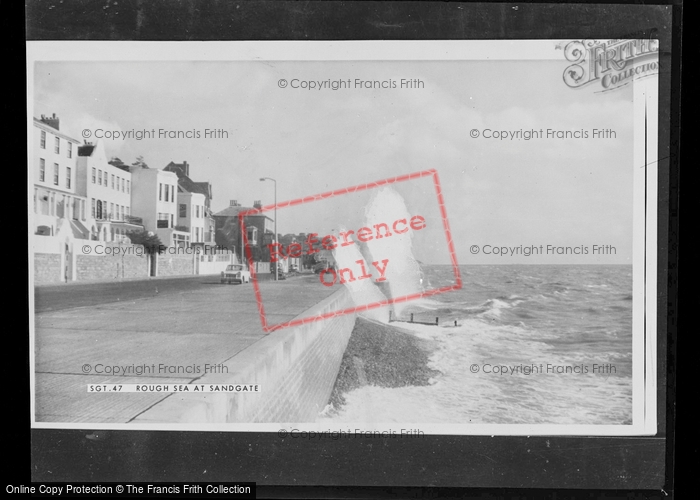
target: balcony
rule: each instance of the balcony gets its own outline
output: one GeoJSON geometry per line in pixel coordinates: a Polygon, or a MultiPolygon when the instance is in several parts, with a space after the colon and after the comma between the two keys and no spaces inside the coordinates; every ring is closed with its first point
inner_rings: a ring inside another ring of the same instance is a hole
{"type": "Polygon", "coordinates": [[[127,215],[125,216],[124,217],[124,221],[133,224],[143,225],[143,219],[140,217],[138,217],[127,215]]]}

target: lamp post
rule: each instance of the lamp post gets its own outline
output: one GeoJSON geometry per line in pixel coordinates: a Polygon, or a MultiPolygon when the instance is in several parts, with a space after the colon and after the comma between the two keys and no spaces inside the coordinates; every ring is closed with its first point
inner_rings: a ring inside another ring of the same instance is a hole
{"type": "MultiPolygon", "coordinates": [[[[276,180],[268,177],[260,178],[260,181],[270,180],[274,182],[274,202],[275,206],[274,213],[274,234],[273,243],[277,243],[277,206],[276,198],[277,200],[276,192],[277,194],[276,184],[276,180]]],[[[279,264],[275,263],[275,281],[279,280],[278,279],[278,265],[279,264]]]]}

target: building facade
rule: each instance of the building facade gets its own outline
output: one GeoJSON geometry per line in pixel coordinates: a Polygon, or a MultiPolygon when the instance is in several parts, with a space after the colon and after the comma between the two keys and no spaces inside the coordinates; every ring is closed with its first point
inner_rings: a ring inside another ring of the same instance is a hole
{"type": "Polygon", "coordinates": [[[177,230],[186,231],[190,233],[190,244],[204,244],[205,240],[205,234],[207,227],[207,223],[205,209],[205,197],[200,193],[195,193],[177,192],[178,211],[177,216],[177,230]]]}
{"type": "MultiPolygon", "coordinates": [[[[212,187],[209,182],[195,182],[190,177],[190,166],[187,161],[176,163],[171,161],[163,170],[177,174],[178,180],[178,214],[183,213],[187,215],[182,216],[183,222],[177,222],[183,227],[191,227],[190,243],[205,246],[213,246],[215,242],[215,222],[211,212],[212,187]],[[190,206],[195,214],[190,216],[190,206]]],[[[178,215],[178,220],[182,217],[178,215]]]]}
{"type": "MultiPolygon", "coordinates": [[[[235,251],[239,259],[247,260],[243,245],[243,240],[238,218],[240,212],[263,207],[259,200],[255,202],[253,207],[244,207],[238,204],[237,200],[231,200],[229,207],[212,215],[215,221],[216,245],[235,251]]],[[[267,245],[272,243],[274,234],[274,220],[263,214],[247,215],[244,220],[247,233],[247,240],[251,250],[252,257],[255,262],[270,262],[270,254],[267,245]]]]}
{"type": "Polygon", "coordinates": [[[87,200],[87,224],[89,231],[90,239],[111,242],[122,242],[126,243],[130,241],[126,235],[127,231],[142,229],[142,225],[132,215],[132,204],[131,200],[132,184],[132,176],[129,171],[109,164],[102,142],[98,140],[97,144],[87,143],[78,148],[78,159],[77,166],[78,170],[77,187],[78,193],[87,200]]]}
{"type": "Polygon", "coordinates": [[[132,179],[131,196],[132,212],[140,218],[145,229],[156,234],[165,246],[188,246],[190,242],[190,233],[176,229],[178,213],[177,192],[177,175],[172,172],[139,166],[131,166],[130,171],[132,179]]]}
{"type": "Polygon", "coordinates": [[[54,114],[51,118],[42,115],[40,119],[34,118],[34,138],[32,174],[34,191],[33,196],[33,216],[34,234],[55,236],[63,225],[69,226],[70,232],[79,237],[86,232],[83,223],[87,217],[86,199],[76,191],[78,146],[80,142],[60,132],[59,127],[59,118],[54,114]]]}

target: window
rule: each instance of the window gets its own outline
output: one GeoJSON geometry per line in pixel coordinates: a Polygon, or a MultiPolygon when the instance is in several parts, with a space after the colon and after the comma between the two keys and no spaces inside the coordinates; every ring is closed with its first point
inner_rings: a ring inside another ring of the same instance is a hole
{"type": "Polygon", "coordinates": [[[168,213],[158,213],[158,217],[157,226],[159,228],[166,228],[170,227],[169,225],[170,221],[170,218],[168,213]]]}
{"type": "Polygon", "coordinates": [[[66,188],[69,189],[71,188],[71,169],[72,168],[68,167],[66,169],[66,188]]]}
{"type": "Polygon", "coordinates": [[[91,216],[93,219],[96,218],[96,201],[93,197],[91,200],[91,216]]]}
{"type": "Polygon", "coordinates": [[[111,188],[114,189],[115,189],[115,176],[113,173],[111,176],[111,188]]]}
{"type": "Polygon", "coordinates": [[[68,158],[72,158],[72,143],[70,142],[68,142],[67,156],[68,158]]]}
{"type": "Polygon", "coordinates": [[[129,214],[129,207],[127,207],[129,206],[125,207],[125,216],[127,216],[128,218],[129,214]]]}
{"type": "Polygon", "coordinates": [[[159,183],[159,201],[162,201],[162,183],[159,183]]]}
{"type": "Polygon", "coordinates": [[[45,180],[45,159],[40,159],[40,163],[39,180],[42,182],[46,181],[45,180]]]}
{"type": "Polygon", "coordinates": [[[80,204],[81,212],[81,218],[84,222],[86,220],[85,207],[85,200],[81,200],[80,204]]]}
{"type": "Polygon", "coordinates": [[[59,167],[58,163],[54,163],[54,182],[53,180],[54,185],[59,185],[59,167]]]}
{"type": "Polygon", "coordinates": [[[170,214],[170,227],[174,227],[174,214],[170,214]]]}
{"type": "Polygon", "coordinates": [[[103,209],[103,204],[101,200],[97,200],[97,204],[96,219],[102,219],[103,213],[102,215],[103,209]]]}
{"type": "Polygon", "coordinates": [[[40,145],[41,149],[45,149],[46,147],[46,132],[42,130],[41,132],[40,145]]]}
{"type": "Polygon", "coordinates": [[[248,243],[253,246],[257,245],[257,228],[255,227],[249,227],[247,228],[248,238],[248,243]]]}
{"type": "Polygon", "coordinates": [[[173,185],[171,185],[171,201],[174,202],[176,201],[175,196],[175,186],[173,185]]]}
{"type": "Polygon", "coordinates": [[[110,208],[108,216],[109,216],[109,219],[111,219],[113,218],[114,210],[114,205],[115,204],[111,203],[109,205],[110,208]]]}
{"type": "Polygon", "coordinates": [[[187,205],[185,204],[180,204],[179,207],[179,216],[182,218],[186,218],[187,216],[187,205]]]}
{"type": "Polygon", "coordinates": [[[102,185],[102,172],[100,169],[98,172],[98,185],[102,185]]]}
{"type": "Polygon", "coordinates": [[[58,154],[60,153],[60,139],[59,137],[55,137],[55,153],[58,154]]]}
{"type": "Polygon", "coordinates": [[[169,200],[169,193],[170,191],[168,186],[166,184],[165,189],[165,201],[168,202],[169,200]]]}
{"type": "Polygon", "coordinates": [[[129,193],[130,191],[130,181],[127,180],[126,183],[126,192],[129,193]]]}
{"type": "Polygon", "coordinates": [[[94,166],[92,169],[92,183],[95,184],[96,182],[96,169],[94,166]]]}

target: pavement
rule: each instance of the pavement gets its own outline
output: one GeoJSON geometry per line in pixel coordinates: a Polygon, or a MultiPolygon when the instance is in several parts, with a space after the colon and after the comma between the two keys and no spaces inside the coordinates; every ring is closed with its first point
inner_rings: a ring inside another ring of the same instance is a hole
{"type": "MultiPolygon", "coordinates": [[[[35,287],[35,418],[37,422],[126,423],[169,396],[162,393],[87,393],[87,384],[191,383],[204,374],[204,370],[229,360],[268,334],[263,331],[252,284],[221,285],[217,276],[198,276],[189,278],[134,281],[111,283],[42,287],[35,287]]],[[[291,320],[336,291],[337,287],[321,286],[316,275],[302,275],[283,281],[259,281],[268,322],[274,324],[291,320]]]]}

